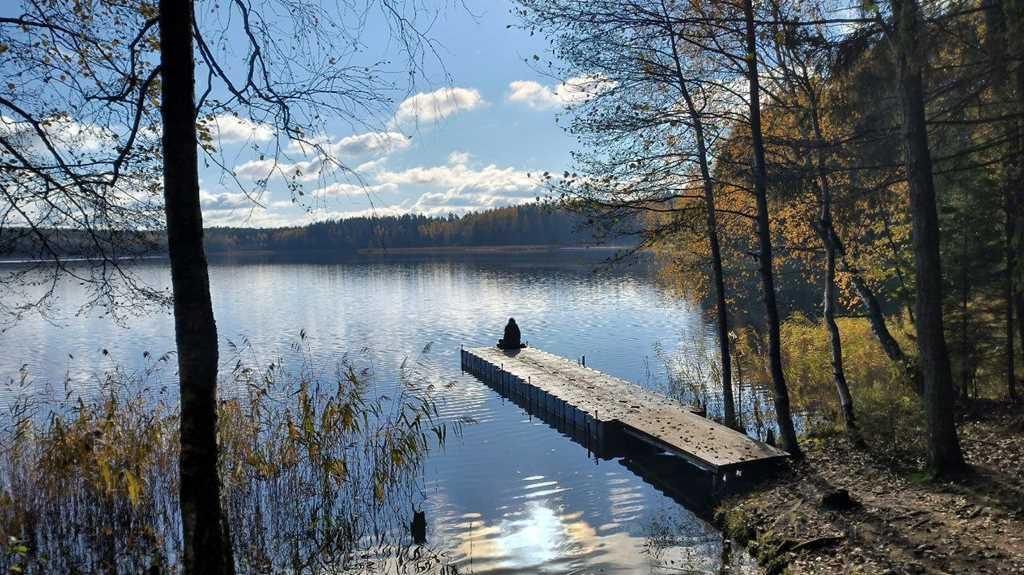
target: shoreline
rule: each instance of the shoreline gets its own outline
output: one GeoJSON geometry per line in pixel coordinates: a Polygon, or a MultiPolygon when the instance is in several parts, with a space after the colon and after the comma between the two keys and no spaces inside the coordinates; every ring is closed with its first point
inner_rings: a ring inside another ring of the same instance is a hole
{"type": "MultiPolygon", "coordinates": [[[[631,249],[633,246],[612,245],[559,244],[511,244],[505,245],[401,247],[391,248],[365,248],[352,252],[340,252],[328,249],[298,250],[284,250],[264,249],[221,251],[207,251],[207,257],[290,256],[300,257],[317,256],[331,256],[339,258],[378,257],[420,255],[525,255],[585,253],[610,255],[620,251],[631,249]]],[[[32,259],[20,257],[0,258],[0,265],[13,265],[42,264],[52,261],[48,259],[32,259]]],[[[144,261],[167,260],[167,254],[162,253],[123,259],[126,264],[144,261]]],[[[102,258],[80,257],[70,257],[60,260],[64,262],[82,263],[93,261],[102,261],[102,258]]]]}
{"type": "Polygon", "coordinates": [[[960,436],[971,472],[956,482],[931,480],[912,463],[898,468],[878,455],[878,451],[853,449],[842,434],[801,438],[807,459],[787,465],[777,476],[719,504],[713,521],[726,537],[747,548],[766,574],[870,573],[875,574],[932,573],[1024,573],[1024,480],[1019,475],[1024,458],[1024,418],[1013,404],[985,402],[976,406],[960,425],[960,436]],[[835,495],[844,489],[849,495],[850,505],[835,505],[835,495]]]}
{"type": "Polygon", "coordinates": [[[433,246],[389,248],[365,248],[358,251],[358,255],[380,256],[395,255],[448,255],[471,254],[507,254],[511,255],[526,254],[552,253],[605,252],[612,253],[630,248],[630,246],[571,244],[533,244],[515,245],[508,245],[450,246],[433,246]]]}

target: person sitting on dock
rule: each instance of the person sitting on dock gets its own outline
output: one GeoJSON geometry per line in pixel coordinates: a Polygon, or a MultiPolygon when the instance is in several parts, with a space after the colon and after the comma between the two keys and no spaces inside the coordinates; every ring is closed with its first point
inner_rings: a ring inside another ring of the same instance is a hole
{"type": "Polygon", "coordinates": [[[498,341],[497,345],[498,349],[509,350],[523,349],[527,346],[521,342],[521,333],[519,328],[514,319],[510,317],[508,322],[504,330],[504,337],[498,341]]]}

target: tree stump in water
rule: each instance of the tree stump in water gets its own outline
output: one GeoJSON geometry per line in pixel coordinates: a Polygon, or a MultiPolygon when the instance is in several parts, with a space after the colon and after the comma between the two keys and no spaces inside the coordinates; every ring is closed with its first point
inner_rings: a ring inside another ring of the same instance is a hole
{"type": "Polygon", "coordinates": [[[410,528],[414,543],[417,545],[424,545],[426,542],[426,528],[427,526],[424,511],[414,511],[414,516],[410,526],[410,528]]]}

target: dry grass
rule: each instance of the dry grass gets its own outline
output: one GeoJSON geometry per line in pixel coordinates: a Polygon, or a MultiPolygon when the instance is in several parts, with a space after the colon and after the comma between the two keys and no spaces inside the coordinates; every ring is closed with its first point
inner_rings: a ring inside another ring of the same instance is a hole
{"type": "MultiPolygon", "coordinates": [[[[921,405],[903,368],[888,358],[877,341],[866,319],[842,318],[838,320],[843,346],[844,369],[854,402],[859,428],[868,444],[875,450],[894,461],[916,462],[923,452],[924,422],[921,405]]],[[[836,430],[841,423],[837,394],[832,374],[829,337],[823,324],[796,314],[784,323],[782,334],[784,365],[794,404],[800,411],[807,414],[807,431],[813,434],[829,433],[836,430]]],[[[914,349],[913,342],[904,334],[893,330],[904,350],[911,353],[914,349]]]]}
{"type": "MultiPolygon", "coordinates": [[[[924,450],[922,442],[924,422],[920,404],[902,367],[890,361],[878,343],[866,318],[842,318],[838,320],[843,342],[844,366],[853,397],[860,428],[868,444],[891,459],[915,465],[924,450]]],[[[831,369],[829,337],[823,324],[795,313],[781,326],[783,363],[792,404],[802,433],[811,435],[830,434],[842,423],[831,369]]],[[[737,413],[741,424],[750,434],[765,438],[774,425],[771,384],[768,376],[766,346],[762,337],[749,327],[732,331],[733,384],[737,413]]],[[[684,402],[707,407],[710,417],[721,417],[719,357],[715,343],[699,335],[687,340],[676,354],[658,353],[669,375],[668,388],[670,394],[684,402]]],[[[906,351],[913,351],[913,343],[906,334],[894,329],[894,333],[906,351]]]]}
{"type": "MultiPolygon", "coordinates": [[[[307,349],[301,366],[292,372],[258,361],[248,345],[236,350],[240,360],[221,388],[238,392],[221,402],[219,435],[224,502],[240,572],[309,572],[372,571],[377,560],[403,563],[405,527],[421,461],[430,447],[443,443],[448,429],[437,419],[432,398],[410,384],[400,384],[389,398],[369,385],[373,373],[345,360],[331,374],[315,370],[307,349]]],[[[0,572],[175,572],[181,545],[177,491],[178,413],[166,392],[149,386],[168,358],[161,358],[139,373],[116,370],[103,376],[99,393],[87,398],[26,395],[0,420],[0,572]]]]}

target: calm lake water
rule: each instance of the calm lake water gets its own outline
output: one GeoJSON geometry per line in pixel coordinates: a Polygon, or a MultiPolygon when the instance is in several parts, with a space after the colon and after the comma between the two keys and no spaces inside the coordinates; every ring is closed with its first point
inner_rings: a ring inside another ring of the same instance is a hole
{"type": "MultiPolygon", "coordinates": [[[[746,572],[751,569],[744,554],[724,554],[720,536],[695,513],[660,490],[659,485],[686,492],[689,478],[632,471],[665,466],[657,457],[603,460],[460,370],[458,347],[492,344],[499,336],[508,317],[514,315],[530,345],[573,359],[585,355],[589,366],[653,388],[665,384],[665,367],[659,357],[709,333],[698,310],[655,285],[652,274],[643,267],[593,274],[598,258],[570,254],[557,256],[423,258],[322,262],[251,258],[211,261],[212,290],[225,364],[233,362],[225,341],[247,339],[258,353],[298,361],[291,347],[304,329],[312,358],[323,363],[337,362],[347,353],[359,353],[373,363],[374,381],[383,386],[395,381],[403,362],[422,380],[443,389],[440,407],[443,417],[464,423],[461,437],[451,437],[443,450],[432,452],[423,471],[421,502],[429,522],[428,539],[465,573],[525,573],[746,572]]],[[[123,326],[99,316],[27,319],[0,335],[0,375],[6,382],[26,364],[33,387],[60,386],[67,375],[74,392],[89,393],[97,374],[117,364],[131,368],[144,365],[143,352],[156,356],[174,349],[172,318],[165,312],[127,319],[123,326]]],[[[167,269],[154,262],[142,272],[155,284],[168,282],[167,269]]],[[[82,297],[70,288],[62,294],[69,308],[82,297]]],[[[0,404],[14,393],[0,385],[0,404]]],[[[699,502],[702,495],[696,487],[690,495],[699,502]]],[[[173,386],[172,369],[165,381],[173,386]]]]}

